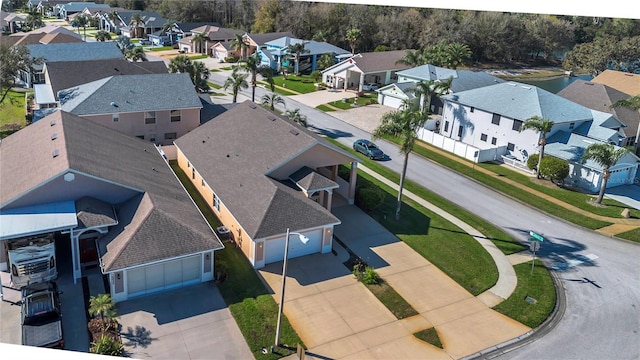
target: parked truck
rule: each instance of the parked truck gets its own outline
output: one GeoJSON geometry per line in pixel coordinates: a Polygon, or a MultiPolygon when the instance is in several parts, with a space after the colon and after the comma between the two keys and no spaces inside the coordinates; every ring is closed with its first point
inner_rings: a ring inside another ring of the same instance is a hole
{"type": "Polygon", "coordinates": [[[42,282],[25,287],[22,291],[21,310],[22,344],[29,346],[60,348],[64,348],[62,325],[58,287],[55,282],[42,282]]]}
{"type": "Polygon", "coordinates": [[[19,288],[35,283],[50,281],[55,279],[57,275],[54,234],[50,233],[33,236],[7,240],[7,244],[8,258],[11,271],[11,280],[14,287],[19,288]]]}

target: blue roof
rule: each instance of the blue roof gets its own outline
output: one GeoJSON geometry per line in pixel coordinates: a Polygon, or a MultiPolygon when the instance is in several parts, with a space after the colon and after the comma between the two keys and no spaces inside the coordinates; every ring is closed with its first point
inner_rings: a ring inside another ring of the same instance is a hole
{"type": "MultiPolygon", "coordinates": [[[[588,146],[592,144],[599,144],[604,142],[581,135],[573,133],[571,134],[563,131],[559,131],[549,138],[546,146],[545,147],[545,153],[552,156],[576,163],[580,163],[583,153],[588,146]]],[[[592,160],[588,160],[582,165],[595,170],[602,171],[603,167],[592,160]]],[[[618,164],[626,162],[629,160],[624,157],[618,162],[618,164]]],[[[620,148],[620,147],[614,145],[616,150],[620,148]]]]}
{"type": "Polygon", "coordinates": [[[45,58],[45,62],[74,61],[81,61],[107,59],[123,58],[122,53],[114,42],[80,42],[76,43],[63,43],[41,44],[26,45],[32,57],[41,57],[45,58]]]}
{"type": "Polygon", "coordinates": [[[499,114],[513,119],[524,120],[536,115],[553,121],[557,123],[579,122],[592,120],[593,116],[590,109],[547,91],[534,86],[511,82],[506,82],[493,85],[441,96],[442,100],[454,102],[479,109],[487,112],[499,114]]]}
{"type": "Polygon", "coordinates": [[[277,48],[280,50],[271,49],[271,51],[278,55],[289,53],[285,48],[293,44],[300,43],[304,43],[305,47],[309,52],[303,55],[318,55],[328,53],[333,53],[338,55],[343,54],[350,54],[350,52],[329,43],[310,40],[305,40],[293,38],[286,36],[264,43],[269,47],[277,48]]]}
{"type": "Polygon", "coordinates": [[[612,141],[618,144],[624,137],[619,131],[611,128],[620,128],[625,126],[613,115],[595,110],[591,110],[593,115],[593,120],[584,123],[577,127],[574,131],[576,133],[607,142],[612,141]]]}
{"type": "Polygon", "coordinates": [[[401,71],[395,73],[399,76],[404,76],[414,78],[418,80],[445,80],[451,77],[456,78],[458,75],[456,70],[439,67],[429,64],[428,64],[401,71]]]}
{"type": "Polygon", "coordinates": [[[106,4],[97,4],[93,2],[69,2],[71,3],[64,4],[60,4],[61,8],[64,7],[64,9],[68,12],[78,12],[82,11],[86,8],[88,7],[93,8],[110,8],[110,5],[106,4]]]}
{"type": "Polygon", "coordinates": [[[78,224],[77,220],[75,202],[73,201],[62,201],[62,202],[43,204],[0,211],[0,239],[8,239],[25,236],[34,235],[59,230],[73,228],[78,224]]]}

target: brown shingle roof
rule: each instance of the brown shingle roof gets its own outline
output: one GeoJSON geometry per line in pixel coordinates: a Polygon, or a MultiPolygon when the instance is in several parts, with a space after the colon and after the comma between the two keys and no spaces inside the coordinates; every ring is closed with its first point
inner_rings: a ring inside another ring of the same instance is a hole
{"type": "Polygon", "coordinates": [[[596,83],[603,84],[622,92],[632,96],[636,96],[640,95],[640,74],[634,74],[611,70],[606,70],[590,81],[596,83]]]}
{"type": "Polygon", "coordinates": [[[356,64],[363,72],[368,73],[392,70],[398,71],[410,68],[410,65],[398,64],[395,63],[404,56],[406,50],[394,50],[392,51],[361,53],[355,56],[353,60],[356,64]]]}

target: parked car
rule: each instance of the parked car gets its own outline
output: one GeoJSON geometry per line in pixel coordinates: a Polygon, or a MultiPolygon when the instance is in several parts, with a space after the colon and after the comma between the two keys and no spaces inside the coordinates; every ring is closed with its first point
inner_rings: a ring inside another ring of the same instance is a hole
{"type": "Polygon", "coordinates": [[[141,39],[139,42],[140,45],[150,45],[153,43],[150,40],[146,39],[141,39]]]}
{"type": "Polygon", "coordinates": [[[56,348],[64,348],[61,314],[59,295],[61,294],[56,283],[52,281],[48,281],[29,285],[22,290],[21,311],[22,345],[56,348]]]}
{"type": "Polygon", "coordinates": [[[368,140],[364,139],[357,139],[353,144],[353,148],[354,150],[363,154],[371,159],[383,159],[387,156],[380,150],[376,144],[368,140]]]}
{"type": "Polygon", "coordinates": [[[377,89],[378,89],[378,84],[374,83],[363,84],[363,91],[373,91],[377,89]]]}

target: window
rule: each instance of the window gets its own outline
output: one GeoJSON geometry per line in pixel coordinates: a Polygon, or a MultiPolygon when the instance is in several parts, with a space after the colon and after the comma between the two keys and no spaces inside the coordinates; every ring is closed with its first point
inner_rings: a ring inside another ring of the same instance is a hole
{"type": "Polygon", "coordinates": [[[151,134],[149,137],[150,142],[154,142],[154,144],[156,140],[156,136],[155,134],[151,134]]]}
{"type": "Polygon", "coordinates": [[[495,114],[494,112],[492,119],[492,124],[498,125],[500,124],[500,120],[501,116],[499,114],[495,114]]]}
{"type": "Polygon", "coordinates": [[[138,138],[144,140],[144,135],[137,135],[139,136],[135,136],[138,138]]]}
{"type": "Polygon", "coordinates": [[[155,111],[148,111],[150,112],[145,112],[145,124],[155,124],[156,120],[156,115],[155,111]]]}
{"type": "Polygon", "coordinates": [[[497,142],[497,138],[493,137],[492,138],[491,143],[492,145],[496,145],[497,142]]]}
{"type": "Polygon", "coordinates": [[[119,114],[113,114],[112,117],[112,121],[114,122],[118,122],[119,120],[119,114]]]}
{"type": "Polygon", "coordinates": [[[480,140],[484,142],[486,142],[488,137],[488,135],[486,134],[481,134],[480,140]]]}
{"type": "Polygon", "coordinates": [[[203,178],[201,181],[201,186],[204,187],[205,187],[205,183],[203,178]]]}
{"type": "Polygon", "coordinates": [[[464,128],[461,124],[458,129],[458,135],[456,136],[461,137],[462,137],[462,135],[464,128]]]}
{"type": "Polygon", "coordinates": [[[169,133],[165,133],[164,135],[164,139],[167,140],[171,140],[176,139],[177,135],[177,133],[175,132],[171,132],[169,133]]]}
{"type": "Polygon", "coordinates": [[[181,110],[171,110],[171,122],[177,122],[181,121],[181,110]]]}
{"type": "Polygon", "coordinates": [[[195,173],[196,175],[195,171],[195,168],[192,168],[192,179],[195,179],[195,173]]]}
{"type": "Polygon", "coordinates": [[[507,150],[512,151],[514,151],[515,147],[516,146],[512,143],[508,143],[507,148],[507,150]]]}
{"type": "Polygon", "coordinates": [[[512,130],[516,131],[520,131],[521,128],[523,124],[523,121],[517,120],[514,119],[513,126],[512,125],[512,130]]]}
{"type": "Polygon", "coordinates": [[[569,130],[573,130],[575,126],[575,122],[574,124],[573,122],[569,124],[569,130]]]}
{"type": "Polygon", "coordinates": [[[471,113],[474,113],[475,108],[473,107],[471,107],[470,110],[471,113]]]}
{"type": "Polygon", "coordinates": [[[214,192],[214,196],[213,200],[214,206],[217,211],[220,211],[220,200],[214,192]]]}
{"type": "Polygon", "coordinates": [[[190,162],[188,160],[187,165],[187,167],[190,168],[191,166],[190,162]]]}
{"type": "Polygon", "coordinates": [[[444,130],[444,132],[448,132],[449,124],[449,122],[447,121],[445,121],[444,130]]]}

